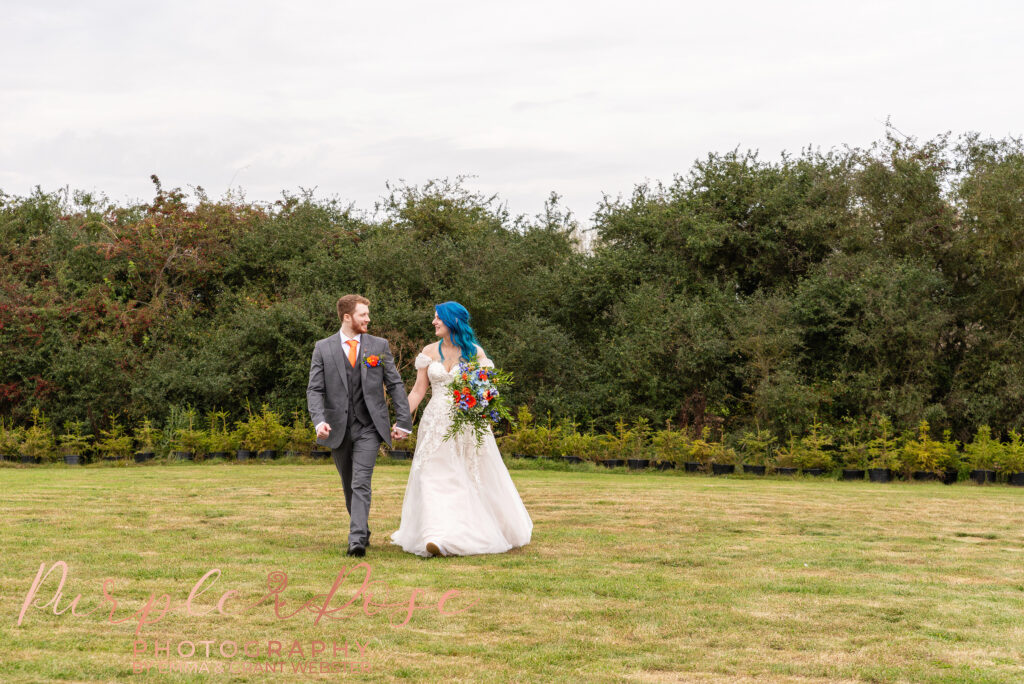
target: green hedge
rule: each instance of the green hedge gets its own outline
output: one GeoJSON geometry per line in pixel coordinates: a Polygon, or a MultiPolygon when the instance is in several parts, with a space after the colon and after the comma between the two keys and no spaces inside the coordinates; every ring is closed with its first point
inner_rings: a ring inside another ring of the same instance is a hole
{"type": "Polygon", "coordinates": [[[669,184],[642,184],[626,197],[605,199],[593,214],[592,245],[581,249],[577,224],[553,196],[541,217],[511,217],[497,198],[472,193],[455,181],[396,188],[372,217],[338,200],[286,194],[277,203],[261,204],[163,189],[155,177],[156,195],[148,204],[122,205],[82,193],[38,191],[26,197],[0,195],[0,416],[25,426],[36,407],[56,426],[80,419],[94,432],[107,426],[112,415],[130,427],[149,415],[161,429],[174,411],[224,409],[233,421],[264,402],[285,416],[302,409],[312,343],[338,328],[334,303],[341,294],[360,291],[372,300],[372,331],[390,339],[404,377],[411,383],[415,353],[432,339],[432,305],[451,298],[466,304],[487,353],[516,375],[515,403],[609,432],[619,418],[701,427],[722,425],[734,433],[756,424],[784,440],[818,422],[835,425],[885,414],[898,430],[913,430],[922,420],[964,442],[983,424],[999,438],[1024,427],[1024,149],[1019,139],[987,140],[969,135],[922,142],[889,137],[865,150],[813,151],[769,161],[741,152],[710,155],[669,184]]]}

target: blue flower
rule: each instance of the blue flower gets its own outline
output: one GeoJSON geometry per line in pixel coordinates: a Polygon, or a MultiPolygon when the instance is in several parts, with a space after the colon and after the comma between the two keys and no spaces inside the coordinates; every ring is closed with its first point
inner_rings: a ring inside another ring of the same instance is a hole
{"type": "Polygon", "coordinates": [[[499,415],[497,411],[493,410],[492,410],[489,415],[490,415],[491,419],[495,421],[499,419],[499,415]]]}

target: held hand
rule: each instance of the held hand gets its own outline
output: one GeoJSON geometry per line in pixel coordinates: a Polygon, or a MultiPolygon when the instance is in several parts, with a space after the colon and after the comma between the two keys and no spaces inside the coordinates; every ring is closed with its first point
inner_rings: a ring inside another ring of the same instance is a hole
{"type": "Polygon", "coordinates": [[[404,430],[399,429],[396,424],[395,426],[392,426],[391,432],[391,436],[392,440],[401,440],[407,437],[409,433],[404,430]]]}
{"type": "Polygon", "coordinates": [[[330,424],[324,423],[319,426],[316,434],[319,439],[326,439],[329,435],[331,429],[330,424]]]}

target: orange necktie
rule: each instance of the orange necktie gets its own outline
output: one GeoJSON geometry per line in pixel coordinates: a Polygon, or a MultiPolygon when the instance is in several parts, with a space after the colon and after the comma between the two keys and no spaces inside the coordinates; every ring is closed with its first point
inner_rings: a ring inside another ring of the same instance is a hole
{"type": "Polygon", "coordinates": [[[352,367],[356,366],[357,353],[357,349],[358,341],[354,339],[351,339],[346,341],[350,348],[349,351],[348,359],[352,367]]]}

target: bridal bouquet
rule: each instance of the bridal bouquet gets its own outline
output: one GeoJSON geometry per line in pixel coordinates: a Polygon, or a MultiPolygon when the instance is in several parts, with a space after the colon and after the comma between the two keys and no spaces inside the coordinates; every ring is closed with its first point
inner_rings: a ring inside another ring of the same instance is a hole
{"type": "Polygon", "coordinates": [[[453,399],[451,418],[451,425],[444,438],[447,442],[465,427],[471,428],[478,446],[482,443],[483,437],[489,427],[503,419],[512,422],[511,412],[501,393],[511,385],[511,374],[494,368],[481,368],[477,362],[459,363],[458,371],[448,385],[448,389],[453,399]]]}

